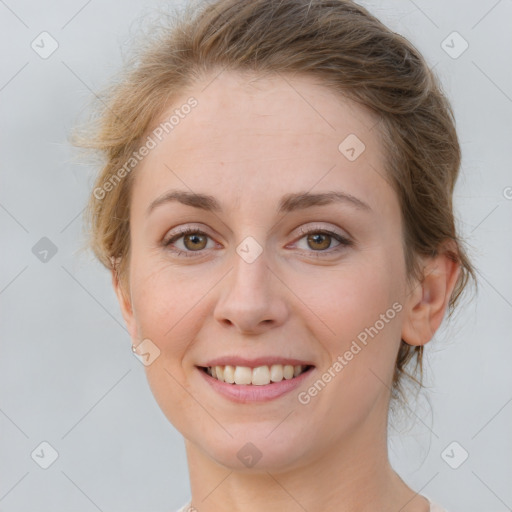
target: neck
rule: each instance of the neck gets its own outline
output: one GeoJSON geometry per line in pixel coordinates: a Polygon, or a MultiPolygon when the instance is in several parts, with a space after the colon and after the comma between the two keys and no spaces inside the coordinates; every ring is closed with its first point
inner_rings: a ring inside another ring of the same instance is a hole
{"type": "Polygon", "coordinates": [[[187,440],[186,445],[192,495],[192,506],[202,512],[229,510],[235,512],[255,512],[263,510],[267,512],[293,512],[301,510],[335,512],[372,512],[376,510],[399,510],[403,512],[429,512],[428,501],[414,492],[402,481],[389,464],[386,438],[387,414],[386,421],[377,428],[374,422],[369,421],[329,445],[328,449],[313,454],[293,467],[265,467],[257,469],[257,465],[249,470],[241,471],[229,468],[214,461],[195,445],[187,440]]]}

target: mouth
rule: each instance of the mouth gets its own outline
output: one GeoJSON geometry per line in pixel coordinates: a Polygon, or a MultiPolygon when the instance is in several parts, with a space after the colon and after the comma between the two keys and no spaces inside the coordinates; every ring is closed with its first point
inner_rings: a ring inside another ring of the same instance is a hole
{"type": "Polygon", "coordinates": [[[229,365],[215,366],[198,366],[199,369],[214,379],[229,384],[247,386],[263,386],[280,383],[284,380],[293,380],[310,371],[315,367],[311,365],[271,364],[254,367],[229,365]]]}

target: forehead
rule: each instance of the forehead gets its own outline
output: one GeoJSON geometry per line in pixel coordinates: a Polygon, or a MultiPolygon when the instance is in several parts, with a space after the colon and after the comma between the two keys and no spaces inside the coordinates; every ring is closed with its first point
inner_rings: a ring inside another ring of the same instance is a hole
{"type": "MultiPolygon", "coordinates": [[[[287,140],[301,143],[297,150],[301,150],[303,143],[325,151],[325,145],[318,146],[318,138],[329,144],[339,141],[350,133],[357,134],[368,143],[373,143],[375,134],[371,133],[380,119],[377,114],[319,83],[318,79],[306,75],[294,76],[284,74],[259,76],[252,73],[241,74],[233,71],[224,71],[220,75],[205,77],[171,106],[161,117],[165,119],[171,111],[185,103],[187,96],[193,95],[199,103],[168,136],[169,140],[175,139],[178,152],[194,148],[194,153],[213,151],[221,144],[225,146],[232,145],[231,150],[235,152],[239,144],[233,144],[241,139],[254,138],[265,138],[269,145],[279,135],[278,145],[287,140]],[[198,141],[202,142],[211,141],[216,143],[199,145],[198,141]]],[[[251,151],[257,151],[258,147],[252,144],[251,151]]],[[[240,150],[247,149],[245,145],[240,150]]]]}
{"type": "Polygon", "coordinates": [[[284,192],[309,190],[317,184],[323,187],[352,188],[346,192],[364,194],[371,202],[375,192],[375,186],[384,187],[383,152],[377,124],[379,119],[376,114],[320,84],[317,79],[306,76],[274,75],[258,76],[253,73],[224,72],[204,77],[171,105],[159,118],[153,129],[166,120],[192,96],[197,102],[163,138],[143,161],[137,170],[136,182],[150,194],[160,194],[165,186],[174,185],[200,192],[214,188],[232,196],[232,200],[250,196],[250,192],[257,193],[274,190],[284,192]]]}

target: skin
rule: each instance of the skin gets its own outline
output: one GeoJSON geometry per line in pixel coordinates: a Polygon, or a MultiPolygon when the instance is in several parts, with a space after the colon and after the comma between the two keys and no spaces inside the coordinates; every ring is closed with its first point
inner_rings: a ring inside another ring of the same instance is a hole
{"type": "Polygon", "coordinates": [[[148,337],[161,353],[145,370],[153,393],[166,418],[185,436],[192,492],[192,504],[198,511],[377,511],[428,512],[428,501],[406,486],[388,463],[386,431],[391,382],[401,337],[413,346],[427,343],[440,325],[460,269],[443,254],[425,261],[426,279],[409,284],[406,278],[399,201],[386,179],[376,114],[332,92],[308,77],[258,76],[225,71],[212,81],[213,75],[196,84],[161,115],[164,120],[192,94],[199,104],[143,161],[136,171],[131,207],[131,249],[128,286],[123,286],[113,273],[113,282],[134,346],[148,337]],[[299,390],[264,404],[235,404],[212,390],[195,366],[215,357],[234,354],[249,357],[276,355],[312,361],[316,367],[299,390]],[[306,406],[298,402],[297,393],[308,389],[354,341],[358,334],[378,320],[396,302],[403,307],[306,406]],[[281,197],[292,192],[328,192],[347,192],[369,205],[369,211],[342,202],[308,208],[279,215],[276,210],[281,197]],[[209,212],[176,202],[163,203],[147,214],[148,206],[171,188],[208,194],[220,201],[222,212],[209,212]],[[181,237],[173,246],[193,256],[179,256],[161,243],[187,225],[207,233],[197,246],[181,237]],[[337,148],[349,134],[355,134],[367,147],[352,163],[337,148]],[[246,263],[235,250],[248,235],[254,238],[264,251],[253,263],[246,263]],[[256,465],[248,469],[236,455],[247,442],[252,442],[263,455],[256,465]],[[331,230],[354,242],[346,247],[333,238],[309,240],[300,230],[331,230]]]}

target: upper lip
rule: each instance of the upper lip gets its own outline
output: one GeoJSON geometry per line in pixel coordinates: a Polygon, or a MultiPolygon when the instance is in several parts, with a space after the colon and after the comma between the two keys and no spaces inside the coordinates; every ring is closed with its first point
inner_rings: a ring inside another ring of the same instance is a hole
{"type": "Polygon", "coordinates": [[[253,368],[261,366],[270,366],[275,364],[292,365],[314,366],[312,362],[303,360],[276,356],[264,356],[250,359],[238,356],[223,356],[208,361],[203,364],[197,365],[202,367],[225,366],[229,365],[234,366],[240,366],[253,368]]]}

